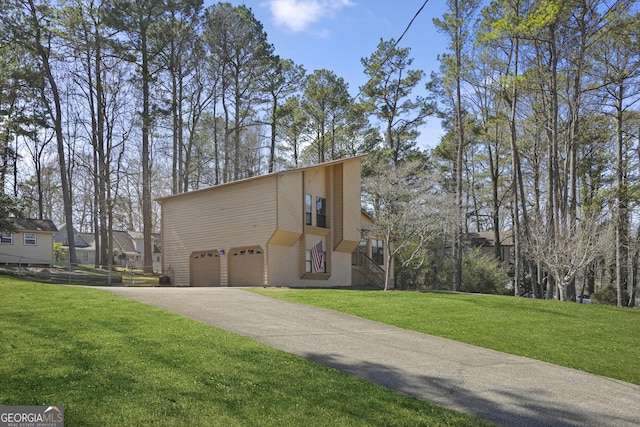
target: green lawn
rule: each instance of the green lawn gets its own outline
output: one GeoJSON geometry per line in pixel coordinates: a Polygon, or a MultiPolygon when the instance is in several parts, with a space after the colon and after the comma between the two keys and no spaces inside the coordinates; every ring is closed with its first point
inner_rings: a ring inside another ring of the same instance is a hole
{"type": "Polygon", "coordinates": [[[485,295],[400,292],[325,290],[259,289],[254,292],[289,301],[328,308],[407,329],[443,337],[512,354],[520,355],[625,381],[640,385],[640,309],[622,309],[608,306],[485,295]]]}
{"type": "Polygon", "coordinates": [[[64,405],[66,426],[352,426],[356,425],[389,426],[490,425],[475,418],[443,409],[393,392],[365,381],[192,320],[95,289],[31,283],[11,278],[0,278],[0,405],[64,405]]]}

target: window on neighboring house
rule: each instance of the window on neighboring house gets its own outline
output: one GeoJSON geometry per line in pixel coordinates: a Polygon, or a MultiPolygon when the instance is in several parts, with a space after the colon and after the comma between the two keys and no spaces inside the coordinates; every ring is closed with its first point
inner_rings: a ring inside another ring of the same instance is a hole
{"type": "Polygon", "coordinates": [[[24,245],[36,245],[37,243],[36,233],[25,233],[24,236],[24,245]]]}
{"type": "Polygon", "coordinates": [[[316,227],[326,228],[326,199],[318,196],[316,199],[316,227]]]}
{"type": "Polygon", "coordinates": [[[1,232],[0,235],[0,243],[5,244],[12,244],[13,242],[13,234],[11,233],[5,232],[1,232]]]}
{"type": "Polygon", "coordinates": [[[372,259],[379,265],[384,265],[384,245],[383,240],[379,239],[372,239],[371,246],[372,244],[372,259]]]}
{"type": "Polygon", "coordinates": [[[89,261],[89,253],[85,251],[83,251],[82,254],[82,260],[84,263],[88,263],[89,261]]]}
{"type": "Polygon", "coordinates": [[[305,224],[308,225],[312,225],[312,196],[309,194],[305,194],[305,224]]]}

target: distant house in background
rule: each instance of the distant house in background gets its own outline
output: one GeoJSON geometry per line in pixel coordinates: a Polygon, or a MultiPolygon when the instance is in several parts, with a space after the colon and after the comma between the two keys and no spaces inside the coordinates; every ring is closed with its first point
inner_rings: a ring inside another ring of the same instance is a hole
{"type": "Polygon", "coordinates": [[[174,286],[252,286],[337,287],[363,284],[367,278],[353,275],[353,271],[359,267],[352,254],[361,242],[361,173],[360,158],[356,157],[246,179],[160,199],[162,216],[162,257],[163,272],[174,286]]]}
{"type": "MultiPolygon", "coordinates": [[[[143,252],[143,246],[139,239],[141,233],[122,231],[113,231],[113,265],[119,267],[142,268],[143,252]]],[[[95,265],[96,255],[96,246],[95,235],[92,233],[78,233],[74,233],[75,239],[76,256],[80,264],[95,265]]],[[[55,241],[62,243],[62,247],[66,249],[67,257],[64,261],[68,261],[68,238],[66,229],[66,225],[61,225],[59,230],[55,237],[55,241]]],[[[160,271],[160,259],[159,254],[154,254],[154,263],[153,267],[154,271],[160,271]]],[[[159,233],[154,236],[154,251],[160,251],[159,238],[159,233]]]]}
{"type": "MultiPolygon", "coordinates": [[[[481,252],[485,254],[495,256],[496,254],[496,249],[495,232],[491,231],[486,232],[468,233],[467,237],[472,247],[480,248],[481,252]]],[[[501,259],[504,264],[508,264],[511,262],[513,254],[513,235],[511,231],[500,231],[499,234],[501,259]]]]}
{"type": "Polygon", "coordinates": [[[26,266],[52,266],[54,261],[53,246],[55,234],[57,229],[53,222],[49,220],[29,219],[9,218],[8,221],[12,223],[16,231],[12,232],[8,232],[4,231],[0,233],[0,264],[6,264],[26,266]]]}
{"type": "MultiPolygon", "coordinates": [[[[152,233],[152,263],[154,272],[161,272],[161,237],[160,233],[152,233]]],[[[134,232],[130,231],[127,232],[129,236],[132,240],[136,251],[140,254],[141,258],[140,264],[140,268],[142,268],[142,261],[144,258],[144,240],[143,233],[139,232],[134,232]]]]}

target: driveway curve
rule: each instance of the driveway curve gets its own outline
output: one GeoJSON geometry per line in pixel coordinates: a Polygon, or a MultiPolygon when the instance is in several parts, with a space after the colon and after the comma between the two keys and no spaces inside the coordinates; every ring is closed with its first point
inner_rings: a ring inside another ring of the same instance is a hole
{"type": "Polygon", "coordinates": [[[640,386],[522,357],[515,356],[411,331],[329,310],[276,300],[236,288],[157,288],[100,287],[100,289],[170,311],[253,339],[267,345],[343,371],[413,397],[508,426],[640,426],[640,386]]]}

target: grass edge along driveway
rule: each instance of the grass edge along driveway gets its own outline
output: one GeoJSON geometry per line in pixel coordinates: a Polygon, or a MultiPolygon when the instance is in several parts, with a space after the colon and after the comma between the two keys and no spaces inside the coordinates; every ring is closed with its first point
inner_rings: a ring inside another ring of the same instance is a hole
{"type": "Polygon", "coordinates": [[[407,397],[360,379],[184,317],[98,290],[67,286],[37,284],[0,276],[0,405],[61,405],[65,407],[65,426],[280,426],[284,425],[331,426],[403,426],[426,425],[482,426],[491,424],[475,418],[407,397]]]}
{"type": "Polygon", "coordinates": [[[251,291],[273,298],[330,309],[410,330],[446,338],[498,351],[531,358],[640,385],[640,310],[620,308],[594,304],[584,304],[490,295],[394,291],[364,291],[316,289],[258,288],[251,291]]]}

